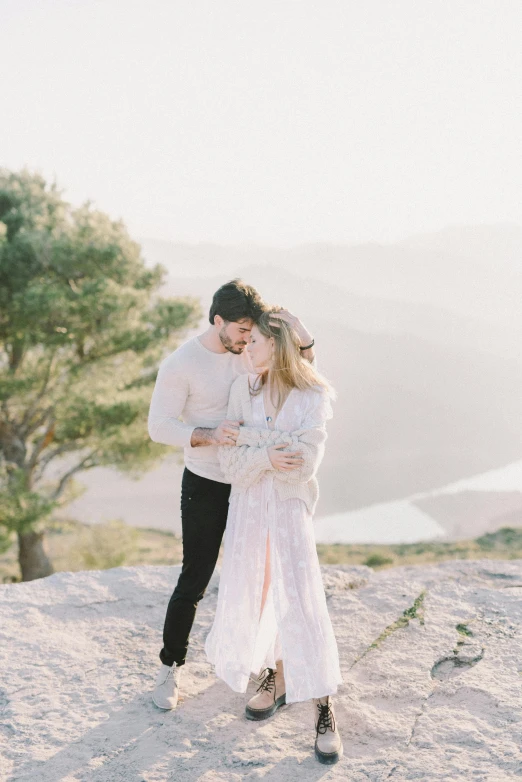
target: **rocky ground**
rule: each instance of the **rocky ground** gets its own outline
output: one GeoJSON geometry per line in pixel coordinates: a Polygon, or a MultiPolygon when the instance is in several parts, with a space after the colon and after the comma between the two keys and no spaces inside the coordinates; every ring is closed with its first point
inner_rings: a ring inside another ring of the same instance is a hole
{"type": "Polygon", "coordinates": [[[265,723],[248,722],[243,716],[245,696],[233,693],[215,677],[203,654],[203,643],[216,606],[217,577],[200,605],[189,660],[183,672],[183,699],[175,712],[158,711],[149,696],[156,673],[163,615],[179,567],[144,567],[57,574],[41,581],[0,586],[0,748],[0,779],[48,782],[231,782],[251,780],[315,782],[319,780],[427,780],[494,782],[522,777],[522,560],[457,560],[430,566],[404,566],[376,572],[364,566],[324,566],[323,573],[329,608],[337,636],[345,682],[335,701],[346,754],[336,767],[323,767],[314,759],[311,705],[307,703],[288,705],[265,723]]]}

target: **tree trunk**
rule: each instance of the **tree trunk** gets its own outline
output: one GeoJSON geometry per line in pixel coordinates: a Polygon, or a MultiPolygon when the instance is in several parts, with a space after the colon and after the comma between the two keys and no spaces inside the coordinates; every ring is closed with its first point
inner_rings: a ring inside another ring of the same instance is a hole
{"type": "Polygon", "coordinates": [[[30,532],[18,533],[19,553],[19,562],[21,570],[22,581],[28,581],[33,580],[51,575],[54,571],[51,563],[45,552],[43,545],[44,532],[40,532],[28,531],[30,532]]]}

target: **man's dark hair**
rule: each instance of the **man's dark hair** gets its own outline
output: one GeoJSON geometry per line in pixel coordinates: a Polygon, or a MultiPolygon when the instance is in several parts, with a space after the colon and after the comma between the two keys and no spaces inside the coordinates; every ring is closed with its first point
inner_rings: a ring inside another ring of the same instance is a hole
{"type": "Polygon", "coordinates": [[[247,318],[256,321],[265,310],[267,306],[263,301],[257,290],[240,279],[234,279],[220,287],[214,295],[209,313],[209,322],[214,325],[215,315],[220,315],[226,322],[235,322],[247,318]]]}

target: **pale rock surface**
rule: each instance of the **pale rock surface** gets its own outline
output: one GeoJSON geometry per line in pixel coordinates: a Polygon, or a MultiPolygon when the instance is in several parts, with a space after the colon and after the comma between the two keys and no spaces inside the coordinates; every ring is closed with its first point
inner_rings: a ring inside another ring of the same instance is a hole
{"type": "Polygon", "coordinates": [[[329,608],[338,640],[345,683],[335,701],[346,756],[334,767],[321,766],[314,758],[311,704],[285,706],[270,720],[260,723],[247,721],[242,714],[247,696],[234,693],[215,677],[202,651],[216,605],[217,577],[213,580],[198,612],[189,660],[183,672],[183,698],[175,712],[161,712],[152,704],[150,694],[159,664],[158,655],[165,607],[178,575],[178,567],[121,568],[102,572],[60,573],[38,582],[0,586],[0,649],[1,779],[46,782],[230,782],[249,780],[292,782],[435,780],[494,782],[522,777],[522,561],[480,560],[394,568],[376,573],[365,567],[323,567],[329,608]]]}

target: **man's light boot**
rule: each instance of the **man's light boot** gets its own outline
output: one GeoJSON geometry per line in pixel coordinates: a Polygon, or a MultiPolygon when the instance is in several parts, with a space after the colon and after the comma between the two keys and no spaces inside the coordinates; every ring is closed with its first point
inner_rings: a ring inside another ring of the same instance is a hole
{"type": "Polygon", "coordinates": [[[286,703],[286,691],[282,661],[278,661],[276,670],[268,668],[261,673],[259,678],[261,681],[256,693],[248,702],[245,709],[245,714],[248,720],[263,720],[271,716],[276,712],[278,708],[286,703]]]}
{"type": "Polygon", "coordinates": [[[174,709],[178,702],[181,669],[174,663],[172,667],[162,664],[157,676],[155,688],[152,695],[152,700],[157,707],[162,709],[169,710],[174,709]]]}
{"type": "Polygon", "coordinates": [[[342,757],[343,751],[342,741],[336,726],[333,704],[330,695],[319,699],[313,699],[313,703],[316,733],[315,750],[316,757],[322,764],[334,764],[342,757]]]}

